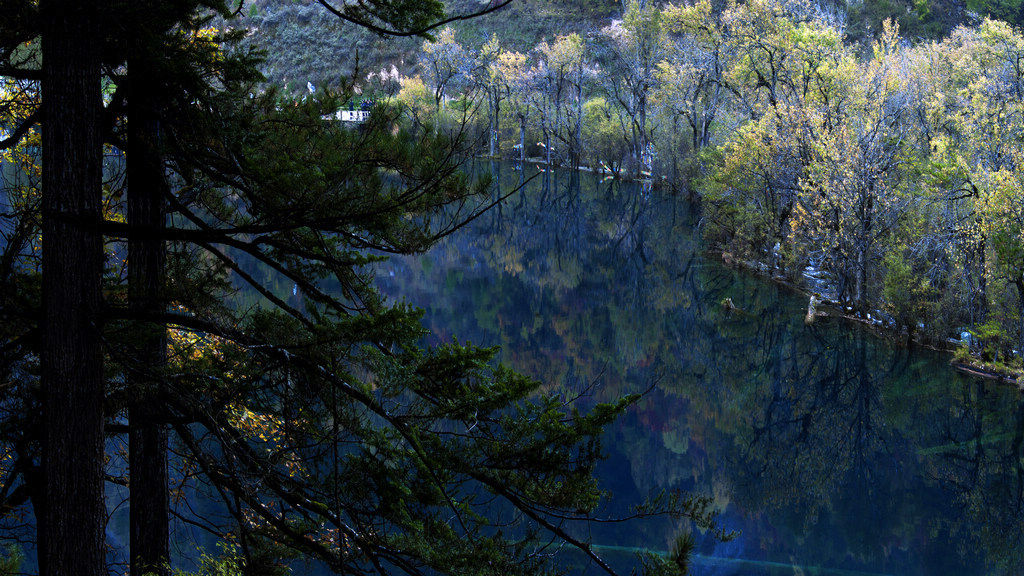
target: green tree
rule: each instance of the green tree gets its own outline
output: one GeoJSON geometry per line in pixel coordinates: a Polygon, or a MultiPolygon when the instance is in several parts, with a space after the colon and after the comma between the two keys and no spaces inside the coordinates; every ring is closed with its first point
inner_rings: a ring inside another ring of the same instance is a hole
{"type": "Polygon", "coordinates": [[[877,300],[870,292],[876,264],[884,241],[915,199],[916,189],[905,179],[902,167],[909,157],[901,144],[909,139],[909,93],[901,87],[905,61],[900,52],[896,28],[887,22],[885,34],[875,45],[875,58],[857,67],[856,77],[841,78],[849,83],[849,92],[844,101],[849,120],[840,116],[838,122],[826,116],[815,120],[812,156],[802,180],[800,199],[811,217],[810,235],[823,252],[824,258],[837,283],[840,300],[864,315],[870,302],[877,300]]]}
{"type": "Polygon", "coordinates": [[[596,97],[587,100],[584,104],[583,113],[584,117],[583,130],[581,135],[585,156],[590,166],[603,171],[611,171],[617,174],[621,167],[621,160],[626,154],[625,145],[613,106],[604,97],[596,97]]]}
{"type": "MultiPolygon", "coordinates": [[[[580,154],[583,114],[585,73],[587,61],[586,48],[583,38],[578,34],[574,33],[569,35],[560,36],[552,43],[543,42],[537,47],[539,64],[543,70],[542,76],[543,92],[554,114],[553,120],[547,120],[548,110],[541,110],[542,123],[551,125],[551,132],[568,151],[568,158],[572,168],[578,168],[580,164],[580,154]]],[[[551,149],[549,140],[546,151],[550,162],[551,149]]]]}
{"type": "Polygon", "coordinates": [[[917,329],[919,323],[928,320],[928,304],[931,294],[926,275],[912,268],[910,260],[899,250],[895,248],[885,255],[882,265],[885,271],[881,294],[886,312],[892,316],[898,330],[906,329],[909,340],[917,329]]]}
{"type": "Polygon", "coordinates": [[[487,100],[488,110],[488,155],[493,158],[497,155],[499,148],[500,136],[501,103],[507,96],[507,90],[502,82],[498,64],[500,55],[502,51],[499,40],[496,35],[492,35],[491,39],[481,47],[475,63],[473,76],[476,86],[484,92],[487,100]]]}
{"type": "Polygon", "coordinates": [[[527,125],[531,115],[530,95],[532,91],[532,74],[528,59],[525,55],[518,52],[504,50],[499,53],[496,68],[496,75],[500,82],[505,88],[509,105],[508,110],[516,121],[519,134],[519,143],[513,148],[518,150],[519,161],[520,165],[525,161],[527,125]]]}
{"type": "Polygon", "coordinates": [[[991,334],[1020,334],[1019,312],[1005,305],[1005,289],[1017,293],[1009,297],[1020,301],[1020,292],[1016,285],[1020,269],[1016,255],[1020,217],[1019,152],[1016,137],[1024,119],[1019,91],[1020,69],[1018,63],[1024,48],[1020,34],[1002,22],[986,20],[974,28],[959,28],[946,40],[918,50],[914,77],[918,79],[917,108],[927,152],[926,189],[934,208],[928,216],[935,222],[934,231],[924,239],[942,247],[942,263],[931,284],[944,287],[960,326],[991,334]]]}
{"type": "Polygon", "coordinates": [[[423,56],[421,64],[429,84],[433,87],[436,111],[442,111],[447,100],[449,88],[463,81],[469,72],[472,63],[470,57],[465,50],[455,39],[453,29],[446,27],[439,32],[436,37],[425,41],[423,45],[423,56]]]}
{"type": "MultiPolygon", "coordinates": [[[[711,215],[716,227],[734,252],[768,262],[773,269],[782,269],[806,259],[808,248],[800,240],[802,222],[816,222],[821,213],[800,203],[801,193],[820,200],[829,196],[805,192],[809,171],[817,153],[833,149],[835,159],[851,161],[846,149],[835,141],[831,131],[841,128],[854,77],[854,59],[842,42],[841,32],[827,22],[814,19],[807,3],[760,0],[750,3],[730,5],[721,15],[722,29],[727,39],[730,57],[721,77],[732,96],[732,106],[745,122],[720,146],[721,159],[706,179],[716,185],[708,188],[708,200],[722,209],[711,215]]],[[[809,250],[821,250],[820,244],[809,250]]]]}
{"type": "Polygon", "coordinates": [[[683,117],[691,129],[690,149],[695,152],[710,144],[712,127],[716,119],[721,101],[723,88],[722,75],[728,60],[726,40],[723,28],[713,10],[710,2],[704,0],[691,5],[671,6],[665,9],[663,18],[668,36],[672,39],[670,55],[658,65],[659,97],[670,110],[674,121],[676,117],[683,117]]]}
{"type": "Polygon", "coordinates": [[[602,31],[604,59],[601,63],[612,71],[602,75],[606,92],[617,102],[623,134],[630,147],[628,168],[631,173],[650,175],[654,153],[651,134],[653,127],[649,121],[651,96],[655,86],[658,63],[662,61],[666,53],[662,29],[661,12],[645,0],[630,0],[624,3],[624,13],[621,21],[617,21],[602,31]]]}
{"type": "MultiPolygon", "coordinates": [[[[117,6],[68,3],[67,11],[41,6],[43,71],[13,63],[5,76],[43,79],[42,247],[41,398],[46,434],[25,440],[40,446],[47,482],[40,487],[26,480],[31,470],[4,467],[3,487],[34,489],[42,573],[104,574],[104,417],[128,416],[133,452],[147,452],[155,466],[132,467],[132,498],[142,482],[168,490],[161,466],[166,426],[171,428],[176,459],[185,469],[175,486],[216,493],[231,519],[189,518],[220,535],[234,534],[249,567],[281,547],[315,558],[341,572],[533,573],[547,564],[539,539],[571,543],[603,566],[595,552],[571,534],[570,525],[590,519],[602,497],[592,476],[601,431],[633,398],[582,413],[559,398],[539,394],[539,383],[490,363],[494,350],[455,343],[423,349],[419,311],[382,301],[365,268],[384,254],[422,251],[491,204],[485,182],[472,183],[459,170],[460,143],[445,136],[402,129],[398,112],[381,107],[360,131],[323,121],[342,101],[330,93],[303,101],[288,100],[272,90],[257,95],[251,60],[224,55],[217,40],[198,31],[197,4],[152,14],[116,13],[117,6]],[[102,187],[103,136],[127,152],[127,201],[102,187]],[[101,233],[127,249],[127,287],[109,251],[106,276],[101,233]],[[231,301],[237,286],[247,286],[261,298],[255,307],[231,301]],[[162,76],[144,71],[154,61],[170,66],[162,76]],[[101,80],[113,86],[104,106],[101,80]]],[[[397,34],[426,32],[440,3],[415,2],[390,15],[384,2],[333,10],[344,18],[397,34]]],[[[133,520],[147,551],[132,550],[135,571],[156,567],[167,547],[157,526],[133,520]]],[[[678,512],[709,526],[706,508],[686,500],[639,513],[678,512]]],[[[30,112],[13,131],[19,142],[39,119],[30,112]]],[[[14,46],[38,34],[28,26],[9,36],[14,46]]],[[[157,494],[151,502],[162,509],[167,496],[157,494]]],[[[9,66],[16,50],[4,52],[9,66]]],[[[20,360],[33,363],[31,349],[20,360]]]]}

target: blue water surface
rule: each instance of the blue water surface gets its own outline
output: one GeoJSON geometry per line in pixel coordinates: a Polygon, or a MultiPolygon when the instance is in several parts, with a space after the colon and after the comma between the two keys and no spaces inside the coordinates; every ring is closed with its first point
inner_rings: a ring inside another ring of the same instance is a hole
{"type": "MultiPolygon", "coordinates": [[[[388,296],[423,307],[433,342],[458,340],[502,347],[501,361],[567,395],[584,393],[589,403],[640,391],[645,396],[606,433],[607,459],[598,471],[610,499],[599,512],[610,517],[627,513],[630,505],[665,490],[713,497],[720,526],[738,535],[728,542],[698,531],[693,574],[947,575],[1014,574],[1024,565],[1024,404],[1015,387],[960,375],[949,366],[949,355],[915,347],[902,347],[872,328],[831,317],[806,325],[807,296],[751,272],[727,267],[700,243],[700,207],[649,186],[606,180],[596,175],[543,172],[508,199],[425,254],[389,260],[378,268],[378,278],[388,296]],[[739,310],[721,305],[728,297],[739,310]]],[[[684,518],[582,527],[582,531],[608,563],[628,573],[639,551],[667,552],[678,533],[693,529],[684,518]]],[[[495,164],[496,185],[505,193],[539,170],[528,166],[524,174],[495,164]]]]}

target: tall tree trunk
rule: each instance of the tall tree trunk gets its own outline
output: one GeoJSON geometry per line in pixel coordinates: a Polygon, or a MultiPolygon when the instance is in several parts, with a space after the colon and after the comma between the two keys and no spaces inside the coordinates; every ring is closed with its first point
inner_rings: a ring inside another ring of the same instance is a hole
{"type": "MultiPolygon", "coordinates": [[[[648,140],[646,131],[647,109],[647,99],[646,88],[644,88],[644,92],[640,97],[638,119],[639,124],[638,129],[639,133],[638,148],[638,158],[641,167],[640,171],[652,171],[653,167],[647,160],[647,150],[648,140]]],[[[650,173],[645,176],[649,177],[650,173]]]]}
{"type": "Polygon", "coordinates": [[[857,247],[857,257],[855,273],[854,300],[857,312],[860,317],[865,317],[866,309],[865,295],[864,295],[866,280],[866,252],[863,245],[857,247]]]}
{"type": "Polygon", "coordinates": [[[697,106],[695,102],[691,107],[688,117],[688,122],[691,128],[691,144],[693,152],[696,153],[700,148],[701,143],[700,136],[701,127],[698,119],[697,106]]]}
{"type": "Polygon", "coordinates": [[[551,133],[546,124],[542,124],[543,134],[545,149],[545,163],[550,169],[551,163],[551,133]]]}
{"type": "Polygon", "coordinates": [[[101,295],[103,252],[100,230],[102,197],[101,61],[99,12],[95,0],[43,0],[40,4],[43,63],[42,93],[46,112],[42,127],[43,171],[42,227],[43,301],[41,367],[44,430],[43,461],[47,504],[42,512],[39,554],[40,572],[45,575],[105,576],[104,428],[104,388],[101,347],[101,295]]]}
{"type": "Polygon", "coordinates": [[[866,317],[867,309],[867,268],[869,264],[868,252],[870,248],[871,239],[873,232],[874,203],[875,197],[873,191],[869,191],[862,201],[863,210],[859,213],[862,222],[860,233],[855,240],[857,256],[855,294],[857,309],[861,317],[866,317]]]}
{"type": "MultiPolygon", "coordinates": [[[[554,133],[556,137],[561,130],[563,125],[562,121],[561,92],[561,88],[560,86],[556,92],[556,97],[554,102],[555,114],[555,119],[550,132],[554,133]]],[[[545,134],[545,143],[547,155],[546,162],[550,166],[551,162],[551,134],[545,134]]]]}
{"type": "MultiPolygon", "coordinates": [[[[128,370],[127,381],[132,393],[132,401],[129,407],[130,537],[130,574],[168,574],[169,506],[168,496],[167,431],[161,412],[161,371],[166,363],[166,327],[149,321],[140,321],[134,363],[128,370]]],[[[165,179],[159,151],[159,79],[153,75],[154,63],[147,61],[145,53],[129,61],[128,67],[131,77],[128,182],[128,224],[138,231],[128,242],[128,305],[134,315],[143,316],[164,311],[163,296],[166,260],[164,243],[156,236],[165,226],[165,179]]]]}
{"type": "Polygon", "coordinates": [[[703,118],[701,124],[700,149],[710,146],[711,126],[715,119],[717,110],[717,103],[719,99],[721,90],[721,83],[716,83],[708,102],[703,106],[703,118]]]}
{"type": "Polygon", "coordinates": [[[987,318],[988,305],[987,298],[987,264],[986,260],[987,256],[986,237],[982,234],[977,250],[979,262],[978,263],[978,288],[975,294],[976,306],[978,313],[977,325],[984,324],[987,318]]]}
{"type": "MultiPolygon", "coordinates": [[[[583,109],[582,78],[579,78],[576,87],[576,95],[575,109],[576,115],[574,128],[572,158],[572,170],[578,170],[581,164],[582,148],[582,133],[583,109]]],[[[581,71],[578,76],[583,76],[581,71]]]]}
{"type": "Polygon", "coordinates": [[[520,116],[520,136],[519,140],[520,146],[520,151],[519,158],[521,169],[523,169],[525,162],[525,145],[526,125],[526,121],[524,117],[520,116]]]}
{"type": "Polygon", "coordinates": [[[671,146],[671,156],[672,160],[671,175],[673,190],[678,190],[680,182],[679,181],[678,164],[679,154],[679,146],[677,146],[678,126],[678,115],[674,113],[671,116],[672,127],[671,146]]]}
{"type": "Polygon", "coordinates": [[[498,139],[499,128],[500,100],[496,90],[489,90],[489,98],[491,101],[491,105],[489,108],[490,115],[489,128],[489,156],[492,158],[496,156],[498,139]]]}

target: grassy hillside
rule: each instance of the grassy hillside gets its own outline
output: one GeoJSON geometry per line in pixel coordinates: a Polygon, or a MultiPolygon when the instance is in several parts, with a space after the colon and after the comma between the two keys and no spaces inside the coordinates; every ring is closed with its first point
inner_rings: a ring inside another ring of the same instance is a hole
{"type": "MultiPolygon", "coordinates": [[[[338,86],[343,79],[352,77],[354,72],[362,79],[369,73],[394,68],[406,76],[415,73],[417,56],[423,39],[397,38],[381,38],[337,19],[312,0],[257,0],[247,5],[242,23],[254,31],[249,41],[266,51],[267,62],[264,70],[269,82],[286,87],[293,92],[301,91],[309,81],[316,86],[338,86]]],[[[496,33],[502,44],[521,51],[528,51],[542,40],[574,31],[586,31],[602,27],[621,11],[619,0],[517,0],[501,11],[455,25],[458,41],[475,49],[496,33]]],[[[449,3],[449,13],[466,13],[480,9],[480,0],[457,0],[449,3]]]]}
{"type": "MultiPolygon", "coordinates": [[[[422,39],[381,38],[338,20],[311,0],[257,0],[248,4],[243,24],[255,30],[249,41],[263,48],[268,56],[265,71],[269,82],[287,87],[290,92],[301,92],[310,81],[316,86],[339,86],[343,80],[355,76],[363,80],[368,73],[394,69],[405,75],[414,74],[422,39]]],[[[913,39],[941,38],[957,25],[991,15],[1019,25],[1024,0],[971,0],[965,3],[959,0],[821,0],[822,9],[845,15],[848,40],[867,47],[881,29],[881,23],[888,18],[898,21],[904,36],[913,39]]],[[[502,11],[455,25],[458,41],[469,48],[477,48],[493,35],[497,35],[503,45],[522,52],[529,51],[541,41],[572,32],[586,35],[603,27],[622,12],[622,0],[516,0],[502,11]]],[[[464,13],[480,8],[481,0],[453,0],[448,3],[450,13],[464,13]]]]}
{"type": "MultiPolygon", "coordinates": [[[[622,6],[620,0],[515,0],[512,4],[501,11],[476,20],[468,21],[459,25],[459,39],[468,45],[477,46],[494,34],[501,38],[502,44],[519,51],[529,51],[541,41],[572,32],[584,33],[604,27],[615,17],[622,14],[622,6]]],[[[462,1],[456,4],[470,5],[474,3],[462,1]]]]}

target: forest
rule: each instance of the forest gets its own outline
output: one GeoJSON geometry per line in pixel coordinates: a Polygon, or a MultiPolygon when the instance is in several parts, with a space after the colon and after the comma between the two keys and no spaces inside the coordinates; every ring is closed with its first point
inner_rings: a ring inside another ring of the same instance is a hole
{"type": "MultiPolygon", "coordinates": [[[[557,551],[571,547],[599,569],[613,572],[583,536],[588,522],[623,522],[667,515],[725,539],[708,496],[654,493],[626,518],[599,517],[606,497],[593,476],[603,430],[639,398],[634,394],[586,408],[493,361],[496,349],[457,341],[425,347],[421,310],[383,299],[368,268],[390,254],[418,254],[503,201],[486,177],[470,177],[463,164],[480,156],[514,161],[523,175],[554,165],[640,180],[645,194],[687,194],[701,205],[700,229],[707,246],[786,280],[813,276],[822,295],[847,313],[931,343],[957,342],[980,359],[1019,364],[1024,344],[1024,211],[1020,140],[1024,123],[1024,42],[1014,1],[880,3],[785,0],[667,3],[639,0],[455,2],[404,0],[286,2],[9,0],[0,29],[0,148],[4,194],[0,278],[0,574],[172,574],[171,528],[187,525],[223,543],[221,556],[203,556],[200,573],[277,574],[304,560],[343,574],[533,574],[559,571],[557,551]],[[106,528],[110,508],[129,506],[131,543],[111,543],[106,528]],[[372,101],[370,120],[355,128],[331,120],[335,111],[372,101]]],[[[671,556],[644,558],[645,573],[684,574],[693,542],[683,531],[671,556]]]]}
{"type": "MultiPolygon", "coordinates": [[[[979,359],[1018,367],[1024,343],[1024,174],[1021,170],[1021,131],[1024,120],[1024,36],[1011,24],[967,11],[960,22],[936,39],[910,38],[895,19],[886,18],[867,40],[854,41],[849,32],[853,18],[849,9],[803,0],[760,0],[720,3],[707,0],[682,4],[630,1],[602,27],[552,36],[520,49],[494,33],[480,45],[460,41],[456,27],[445,27],[420,45],[414,72],[369,73],[362,87],[370,97],[399,103],[410,124],[472,133],[479,155],[599,171],[687,194],[702,202],[704,239],[731,261],[744,262],[786,280],[805,283],[845,313],[890,328],[903,337],[945,347],[952,343],[979,359]]],[[[916,28],[937,23],[917,19],[916,28]]]]}

